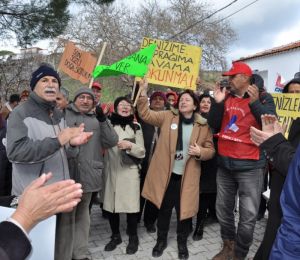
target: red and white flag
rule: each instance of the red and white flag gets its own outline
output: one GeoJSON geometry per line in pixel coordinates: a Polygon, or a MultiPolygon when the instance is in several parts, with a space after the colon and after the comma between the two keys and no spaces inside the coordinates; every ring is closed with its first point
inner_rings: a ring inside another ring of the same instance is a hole
{"type": "Polygon", "coordinates": [[[280,75],[282,74],[277,73],[277,77],[275,83],[275,92],[282,92],[285,84],[284,85],[285,79],[280,75]]]}

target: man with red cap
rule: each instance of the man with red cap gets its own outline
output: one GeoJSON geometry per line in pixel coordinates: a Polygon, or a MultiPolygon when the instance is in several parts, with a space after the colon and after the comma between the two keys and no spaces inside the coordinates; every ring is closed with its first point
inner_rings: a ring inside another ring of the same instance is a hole
{"type": "Polygon", "coordinates": [[[218,139],[218,159],[217,182],[217,194],[216,209],[217,215],[221,228],[221,236],[223,240],[223,249],[212,260],[239,259],[245,259],[247,255],[253,239],[253,234],[259,207],[266,163],[265,157],[251,140],[250,135],[250,126],[261,129],[261,115],[266,113],[271,114],[276,114],[275,105],[270,95],[262,95],[256,85],[252,83],[252,70],[246,63],[240,62],[233,62],[231,69],[222,75],[229,77],[230,92],[217,85],[214,94],[216,104],[212,106],[208,120],[210,126],[216,130],[218,139]],[[234,211],[236,194],[238,194],[239,200],[239,221],[237,230],[236,232],[234,211]]]}
{"type": "Polygon", "coordinates": [[[100,101],[101,96],[102,86],[99,82],[93,82],[92,87],[91,87],[93,92],[95,96],[95,102],[97,105],[100,101]]]}

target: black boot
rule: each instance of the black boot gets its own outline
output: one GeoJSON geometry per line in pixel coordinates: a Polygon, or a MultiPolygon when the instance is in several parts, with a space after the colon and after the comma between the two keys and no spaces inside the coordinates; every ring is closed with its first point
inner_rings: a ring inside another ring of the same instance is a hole
{"type": "Polygon", "coordinates": [[[133,235],[129,236],[129,242],[126,248],[126,253],[132,255],[130,254],[135,254],[137,252],[139,243],[138,236],[136,235],[133,235]]]}
{"type": "Polygon", "coordinates": [[[198,222],[197,222],[194,234],[193,235],[193,239],[194,241],[198,241],[202,239],[203,237],[204,223],[204,219],[202,219],[199,224],[198,222]]]}
{"type": "Polygon", "coordinates": [[[189,254],[187,246],[187,239],[179,239],[178,242],[178,258],[181,259],[187,259],[189,258],[189,254]]]}
{"type": "Polygon", "coordinates": [[[167,239],[163,238],[158,238],[156,244],[153,249],[152,254],[153,257],[160,257],[163,253],[164,249],[165,250],[167,246],[167,239]]]}
{"type": "Polygon", "coordinates": [[[145,226],[148,234],[149,233],[155,233],[156,232],[156,228],[154,224],[145,224],[145,226]]]}
{"type": "Polygon", "coordinates": [[[109,243],[105,246],[104,250],[107,251],[113,251],[122,241],[120,234],[113,234],[111,237],[111,239],[109,243]]]}

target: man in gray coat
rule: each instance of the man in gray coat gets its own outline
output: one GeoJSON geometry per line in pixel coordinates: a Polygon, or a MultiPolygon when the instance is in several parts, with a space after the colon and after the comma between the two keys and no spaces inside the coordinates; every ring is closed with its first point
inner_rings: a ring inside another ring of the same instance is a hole
{"type": "Polygon", "coordinates": [[[97,192],[102,189],[103,152],[103,148],[107,148],[114,147],[118,142],[118,136],[112,126],[107,120],[100,106],[96,106],[95,113],[93,110],[95,99],[94,93],[90,88],[82,87],[75,92],[74,102],[67,107],[65,116],[67,124],[70,127],[78,126],[84,122],[86,131],[92,131],[93,135],[88,143],[79,147],[79,152],[75,157],[69,158],[69,166],[71,178],[82,184],[83,190],[83,194],[81,202],[78,204],[74,211],[75,225],[75,233],[72,259],[89,259],[88,244],[90,221],[89,206],[93,192],[97,192]]]}
{"type": "MultiPolygon", "coordinates": [[[[63,115],[59,110],[55,108],[55,100],[61,84],[60,78],[58,74],[53,68],[48,65],[43,65],[33,72],[30,83],[32,91],[28,100],[12,111],[8,121],[7,132],[7,155],[13,166],[12,179],[12,195],[20,195],[31,182],[45,172],[52,172],[53,176],[49,182],[52,183],[70,178],[68,168],[66,151],[76,152],[77,148],[73,148],[70,146],[76,146],[87,142],[93,133],[83,132],[83,125],[67,129],[63,115]]],[[[72,235],[73,225],[70,213],[57,214],[55,249],[55,260],[67,260],[71,259],[71,244],[68,238],[72,235]]]]}

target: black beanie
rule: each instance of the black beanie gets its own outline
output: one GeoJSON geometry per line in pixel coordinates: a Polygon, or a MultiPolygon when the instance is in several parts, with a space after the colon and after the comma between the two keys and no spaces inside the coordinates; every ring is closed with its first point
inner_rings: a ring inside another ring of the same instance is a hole
{"type": "Polygon", "coordinates": [[[59,76],[58,72],[49,66],[45,65],[41,65],[37,70],[32,73],[31,81],[30,82],[30,86],[33,91],[38,81],[42,78],[46,76],[51,76],[55,77],[58,81],[59,87],[61,86],[61,80],[59,76]]]}
{"type": "Polygon", "coordinates": [[[122,97],[118,97],[114,102],[114,111],[117,112],[117,108],[120,102],[124,100],[127,102],[132,105],[132,101],[130,100],[131,99],[125,96],[120,96],[122,97]]]}

